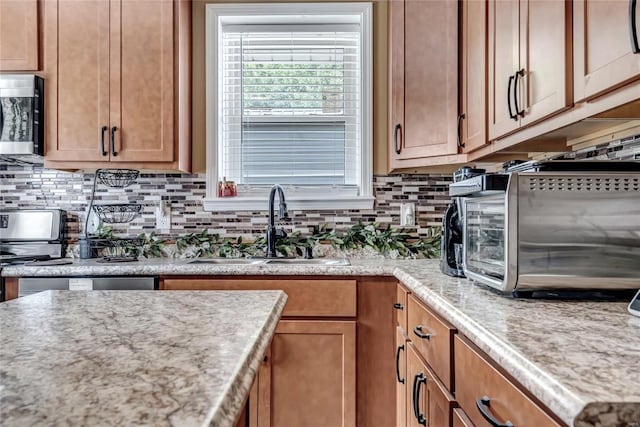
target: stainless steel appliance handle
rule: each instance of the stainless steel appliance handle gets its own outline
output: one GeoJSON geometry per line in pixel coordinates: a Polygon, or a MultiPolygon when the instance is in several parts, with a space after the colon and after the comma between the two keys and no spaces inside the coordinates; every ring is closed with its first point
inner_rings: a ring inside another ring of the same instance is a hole
{"type": "Polygon", "coordinates": [[[629,0],[629,26],[632,51],[635,55],[636,54],[640,53],[640,45],[638,39],[638,32],[636,18],[637,4],[637,0],[629,0]]]}

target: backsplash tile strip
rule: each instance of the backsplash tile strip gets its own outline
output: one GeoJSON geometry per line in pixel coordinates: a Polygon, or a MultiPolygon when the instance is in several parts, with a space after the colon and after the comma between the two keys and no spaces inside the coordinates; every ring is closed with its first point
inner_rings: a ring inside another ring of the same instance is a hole
{"type": "MultiPolygon", "coordinates": [[[[144,205],[141,213],[132,223],[113,226],[115,233],[120,236],[134,236],[141,232],[155,231],[155,207],[161,199],[170,203],[172,214],[172,231],[158,234],[172,239],[181,234],[207,229],[212,232],[231,237],[256,235],[264,233],[267,221],[266,211],[246,212],[209,212],[203,210],[202,201],[206,192],[206,174],[161,174],[141,173],[136,183],[124,189],[116,189],[100,186],[96,189],[96,202],[123,203],[138,203],[144,205]]],[[[448,193],[449,175],[374,175],[374,192],[376,200],[373,210],[292,211],[294,222],[289,229],[305,231],[314,225],[326,223],[339,230],[343,230],[359,222],[377,222],[399,226],[400,220],[400,204],[404,202],[416,202],[416,229],[419,235],[426,235],[430,226],[441,226],[441,218],[450,200],[448,193]]],[[[68,211],[68,236],[71,241],[78,239],[91,192],[93,174],[73,173],[45,169],[40,166],[30,166],[11,164],[0,164],[0,209],[25,208],[58,208],[68,211]]]]}

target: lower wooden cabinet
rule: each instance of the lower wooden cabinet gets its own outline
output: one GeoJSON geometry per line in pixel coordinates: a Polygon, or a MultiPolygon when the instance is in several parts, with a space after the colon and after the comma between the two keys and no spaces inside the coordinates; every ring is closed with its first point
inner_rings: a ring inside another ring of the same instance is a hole
{"type": "Polygon", "coordinates": [[[421,359],[413,345],[409,342],[407,346],[406,405],[406,427],[413,427],[427,426],[434,427],[451,427],[452,411],[455,405],[455,400],[453,396],[421,359]]]}
{"type": "Polygon", "coordinates": [[[262,427],[319,426],[354,427],[356,419],[356,321],[328,321],[284,320],[279,323],[271,345],[270,358],[270,409],[269,420],[259,419],[258,425],[262,427]]]}

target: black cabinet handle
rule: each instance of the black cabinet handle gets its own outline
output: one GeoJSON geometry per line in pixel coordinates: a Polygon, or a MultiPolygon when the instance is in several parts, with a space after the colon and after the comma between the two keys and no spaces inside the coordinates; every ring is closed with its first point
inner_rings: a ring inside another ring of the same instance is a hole
{"type": "Polygon", "coordinates": [[[523,108],[521,112],[518,105],[518,85],[519,77],[524,77],[524,69],[520,69],[522,70],[517,71],[515,75],[514,92],[514,103],[516,114],[515,120],[517,120],[517,116],[519,115],[524,118],[525,112],[523,108]]]}
{"type": "Polygon", "coordinates": [[[512,99],[511,93],[512,83],[515,78],[515,75],[511,75],[510,77],[509,75],[507,94],[507,102],[509,117],[512,119],[517,120],[517,116],[513,114],[511,106],[511,97],[512,99]]]}
{"type": "Polygon", "coordinates": [[[115,157],[117,154],[115,147],[115,132],[119,129],[115,126],[111,128],[110,141],[111,151],[111,155],[115,157]]]}
{"type": "Polygon", "coordinates": [[[404,309],[404,305],[400,303],[394,303],[393,308],[397,310],[402,310],[404,309]]]}
{"type": "Polygon", "coordinates": [[[635,55],[636,54],[640,53],[640,45],[638,40],[636,16],[637,4],[637,0],[629,0],[629,26],[632,51],[635,55]]]}
{"type": "Polygon", "coordinates": [[[406,383],[405,382],[405,379],[400,377],[400,368],[399,364],[400,360],[400,352],[405,350],[405,347],[406,346],[402,345],[397,347],[396,356],[396,373],[397,381],[402,384],[406,383]]]}
{"type": "Polygon", "coordinates": [[[420,412],[419,404],[420,400],[420,391],[423,384],[426,384],[427,379],[423,372],[415,375],[412,388],[413,406],[414,415],[417,421],[421,425],[426,425],[427,421],[425,415],[420,412]]]}
{"type": "Polygon", "coordinates": [[[394,129],[394,147],[396,154],[400,154],[402,149],[401,144],[400,142],[399,144],[399,134],[401,131],[401,124],[397,124],[394,129]]]}
{"type": "Polygon", "coordinates": [[[429,340],[432,334],[426,333],[423,331],[423,326],[421,325],[419,325],[414,327],[413,331],[415,335],[422,339],[425,339],[429,340]]]}
{"type": "Polygon", "coordinates": [[[108,127],[107,126],[103,126],[101,129],[101,133],[100,146],[102,156],[106,156],[109,154],[108,153],[105,148],[105,133],[108,129],[108,127]]]}
{"type": "Polygon", "coordinates": [[[496,420],[494,416],[489,412],[490,405],[490,401],[489,397],[485,396],[477,399],[476,402],[477,407],[481,414],[489,424],[493,427],[513,427],[513,424],[509,421],[507,421],[503,424],[496,420]]]}
{"type": "Polygon", "coordinates": [[[461,126],[462,120],[466,117],[465,113],[462,113],[458,115],[457,124],[457,141],[458,147],[462,148],[465,147],[465,142],[464,144],[461,140],[461,126]]]}

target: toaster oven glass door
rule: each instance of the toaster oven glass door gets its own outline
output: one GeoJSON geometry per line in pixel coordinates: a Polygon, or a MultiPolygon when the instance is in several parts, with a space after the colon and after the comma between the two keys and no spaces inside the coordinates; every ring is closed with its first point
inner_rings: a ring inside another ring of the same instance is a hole
{"type": "Polygon", "coordinates": [[[468,199],[465,200],[465,211],[466,231],[465,240],[466,250],[465,269],[474,273],[500,281],[505,278],[505,200],[503,196],[489,198],[485,197],[468,199]]]}

